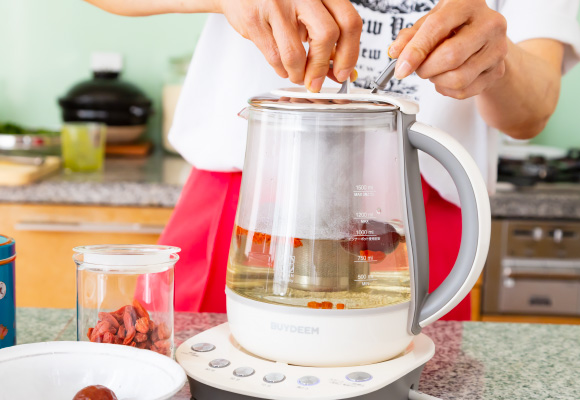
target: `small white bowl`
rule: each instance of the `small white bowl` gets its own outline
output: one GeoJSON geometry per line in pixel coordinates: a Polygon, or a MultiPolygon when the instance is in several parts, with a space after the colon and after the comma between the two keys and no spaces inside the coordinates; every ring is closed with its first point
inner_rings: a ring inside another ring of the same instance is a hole
{"type": "Polygon", "coordinates": [[[156,400],[169,399],[183,387],[186,381],[185,371],[172,359],[154,352],[120,345],[84,342],[46,342],[14,346],[0,350],[0,400],[30,400],[34,399],[55,400],[72,400],[77,392],[88,385],[104,385],[113,391],[119,400],[156,400]]]}

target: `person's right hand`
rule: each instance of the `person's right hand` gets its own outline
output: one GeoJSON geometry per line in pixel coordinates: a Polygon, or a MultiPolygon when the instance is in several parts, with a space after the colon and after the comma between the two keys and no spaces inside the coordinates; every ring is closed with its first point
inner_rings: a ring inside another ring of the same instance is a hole
{"type": "Polygon", "coordinates": [[[269,63],[281,77],[290,79],[293,83],[304,84],[311,92],[319,92],[329,69],[330,59],[334,58],[333,75],[340,82],[345,81],[353,72],[359,53],[359,44],[363,21],[349,0],[216,0],[218,8],[226,17],[233,28],[245,38],[254,42],[269,63]],[[310,43],[307,55],[302,42],[310,43]]]}

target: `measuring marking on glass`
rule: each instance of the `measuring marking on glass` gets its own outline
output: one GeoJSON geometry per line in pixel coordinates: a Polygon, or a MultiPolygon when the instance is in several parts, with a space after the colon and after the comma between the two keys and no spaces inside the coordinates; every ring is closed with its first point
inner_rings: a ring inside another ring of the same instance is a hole
{"type": "Polygon", "coordinates": [[[354,282],[361,282],[362,286],[368,286],[373,282],[377,280],[373,275],[359,274],[358,277],[358,279],[354,279],[354,282]]]}
{"type": "Polygon", "coordinates": [[[357,256],[357,260],[353,261],[355,262],[372,263],[378,262],[378,260],[375,260],[373,256],[357,256]]]}
{"type": "Polygon", "coordinates": [[[355,190],[354,188],[353,193],[354,197],[370,197],[375,195],[375,193],[374,186],[370,185],[355,185],[355,190]]]}

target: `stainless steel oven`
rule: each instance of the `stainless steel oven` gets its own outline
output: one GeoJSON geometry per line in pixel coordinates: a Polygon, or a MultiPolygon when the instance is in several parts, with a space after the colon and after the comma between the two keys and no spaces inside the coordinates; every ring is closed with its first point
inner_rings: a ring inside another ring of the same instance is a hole
{"type": "Polygon", "coordinates": [[[565,316],[580,315],[580,222],[565,222],[554,220],[505,220],[493,220],[491,244],[484,275],[482,313],[490,314],[560,315],[565,316]]]}

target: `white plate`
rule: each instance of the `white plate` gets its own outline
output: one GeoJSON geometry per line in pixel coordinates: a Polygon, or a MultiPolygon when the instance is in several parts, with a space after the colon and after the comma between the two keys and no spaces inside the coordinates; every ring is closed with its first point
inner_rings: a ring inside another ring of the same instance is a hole
{"type": "Polygon", "coordinates": [[[120,400],[154,400],[169,399],[181,389],[186,381],[186,376],[182,368],[173,360],[154,352],[118,345],[84,342],[47,342],[15,346],[0,350],[0,400],[29,400],[33,399],[56,400],[71,400],[78,391],[89,385],[104,385],[113,391],[120,400]]]}

